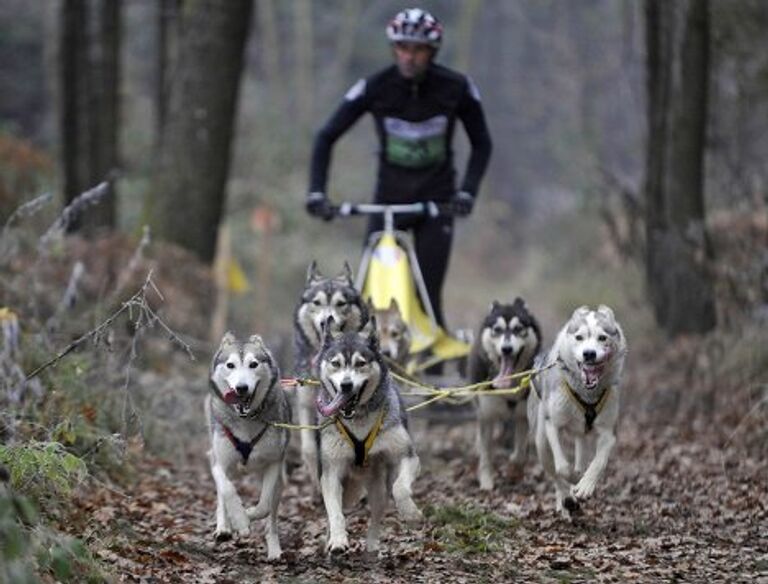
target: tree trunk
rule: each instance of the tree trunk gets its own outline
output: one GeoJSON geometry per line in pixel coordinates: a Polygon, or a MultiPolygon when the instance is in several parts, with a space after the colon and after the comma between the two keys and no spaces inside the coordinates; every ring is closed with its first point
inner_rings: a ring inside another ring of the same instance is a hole
{"type": "Polygon", "coordinates": [[[309,144],[306,136],[313,124],[314,91],[313,74],[313,41],[312,4],[309,0],[294,0],[294,33],[295,61],[294,66],[296,103],[301,141],[303,145],[309,144]]]}
{"type": "Polygon", "coordinates": [[[284,105],[286,92],[284,88],[284,74],[281,70],[281,47],[285,45],[280,38],[278,26],[279,26],[274,0],[260,0],[257,5],[258,15],[258,28],[260,44],[261,65],[265,78],[265,84],[269,92],[271,103],[275,105],[275,110],[284,116],[285,112],[284,105]]]}
{"type": "Polygon", "coordinates": [[[63,175],[64,203],[68,204],[83,191],[84,180],[81,175],[80,162],[83,149],[82,144],[84,136],[80,130],[80,112],[79,100],[82,92],[80,75],[85,48],[85,0],[65,0],[61,6],[60,47],[59,51],[60,69],[60,122],[63,175]]]}
{"type": "Polygon", "coordinates": [[[87,210],[84,219],[84,227],[90,232],[103,228],[113,229],[116,224],[116,206],[117,200],[116,181],[119,164],[119,141],[120,113],[119,84],[120,80],[121,10],[120,0],[102,0],[99,4],[97,44],[95,48],[97,53],[92,69],[95,73],[93,81],[96,108],[90,114],[92,121],[93,133],[91,140],[93,151],[88,188],[105,180],[109,182],[110,192],[99,204],[87,210]]]}
{"type": "Polygon", "coordinates": [[[82,0],[65,0],[62,5],[60,57],[62,162],[64,178],[64,200],[67,205],[77,196],[102,181],[111,179],[112,193],[101,199],[98,205],[88,208],[68,225],[70,232],[82,228],[90,235],[100,228],[114,228],[116,222],[114,181],[119,155],[119,92],[120,70],[119,56],[121,40],[120,29],[120,0],[102,0],[95,4],[82,0]]]}
{"type": "Polygon", "coordinates": [[[167,115],[170,87],[178,49],[180,22],[180,6],[181,0],[159,0],[157,16],[157,37],[155,95],[155,148],[159,152],[167,115]]]}
{"type": "Polygon", "coordinates": [[[192,251],[209,264],[214,259],[218,228],[224,206],[238,92],[252,9],[252,0],[230,0],[223,2],[211,0],[184,2],[182,9],[182,31],[179,54],[171,90],[170,101],[154,184],[152,206],[148,211],[158,237],[178,244],[192,251]]]}
{"type": "Polygon", "coordinates": [[[456,66],[459,71],[465,72],[469,69],[472,51],[472,41],[478,14],[481,12],[482,0],[466,0],[462,5],[457,25],[456,36],[456,66]]]}
{"type": "Polygon", "coordinates": [[[708,0],[694,0],[672,3],[661,0],[648,0],[646,6],[646,33],[647,37],[649,126],[646,184],[647,210],[647,273],[649,294],[658,323],[672,335],[709,331],[716,325],[713,285],[707,271],[710,252],[705,229],[704,184],[703,174],[707,111],[709,25],[708,0]]]}

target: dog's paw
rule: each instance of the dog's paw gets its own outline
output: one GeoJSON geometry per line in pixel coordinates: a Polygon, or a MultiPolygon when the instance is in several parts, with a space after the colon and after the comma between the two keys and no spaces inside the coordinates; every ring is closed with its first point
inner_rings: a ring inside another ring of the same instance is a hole
{"type": "Polygon", "coordinates": [[[282,556],[282,551],[279,545],[276,549],[268,548],[267,560],[270,562],[279,562],[282,556]]]}
{"type": "Polygon", "coordinates": [[[559,464],[556,463],[555,470],[557,475],[563,479],[570,482],[573,476],[573,469],[571,465],[567,462],[562,462],[559,464]]]}
{"type": "Polygon", "coordinates": [[[412,526],[420,525],[424,519],[422,512],[418,508],[413,501],[409,501],[398,506],[398,512],[402,520],[412,526]]]}
{"type": "Polygon", "coordinates": [[[479,473],[479,479],[480,489],[484,491],[489,491],[493,490],[494,486],[494,481],[492,473],[490,471],[484,470],[479,473]]]}
{"type": "Polygon", "coordinates": [[[349,550],[349,546],[348,539],[346,533],[340,535],[332,536],[329,539],[326,548],[327,552],[333,556],[342,554],[349,550]]]}
{"type": "Polygon", "coordinates": [[[571,494],[575,499],[579,500],[583,500],[591,497],[594,492],[596,486],[594,482],[582,478],[576,485],[571,488],[571,494]]]}
{"type": "Polygon", "coordinates": [[[270,509],[265,506],[263,508],[261,504],[255,506],[251,506],[246,509],[246,513],[247,517],[251,520],[260,520],[265,518],[269,516],[270,509]]]}
{"type": "Polygon", "coordinates": [[[217,529],[214,533],[214,537],[215,541],[219,543],[228,541],[232,539],[232,535],[231,531],[224,529],[217,529]]]}
{"type": "Polygon", "coordinates": [[[231,518],[232,529],[239,537],[243,538],[249,536],[250,532],[250,526],[249,521],[247,516],[243,512],[243,514],[235,516],[231,518]]]}

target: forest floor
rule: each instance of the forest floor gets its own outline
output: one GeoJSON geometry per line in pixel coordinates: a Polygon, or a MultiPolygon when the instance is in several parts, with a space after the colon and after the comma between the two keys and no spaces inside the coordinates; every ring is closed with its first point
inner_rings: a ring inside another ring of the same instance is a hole
{"type": "MultiPolygon", "coordinates": [[[[414,430],[423,469],[415,484],[415,500],[428,518],[420,527],[410,528],[401,523],[391,509],[386,518],[382,552],[373,558],[363,551],[368,512],[363,506],[347,516],[352,550],[340,558],[329,559],[324,551],[327,522],[322,503],[310,486],[303,469],[292,464],[280,509],[279,529],[284,557],[278,562],[268,563],[262,525],[256,524],[250,537],[217,544],[213,539],[215,491],[207,466],[205,432],[189,440],[186,455],[163,460],[145,453],[133,456],[134,479],[116,488],[96,485],[77,496],[69,530],[81,537],[110,568],[119,582],[237,583],[242,582],[475,582],[522,581],[555,582],[613,581],[768,582],[768,462],[765,455],[767,385],[751,381],[731,390],[713,378],[710,390],[692,387],[682,364],[703,352],[684,340],[659,358],[651,347],[630,354],[617,446],[596,495],[583,506],[583,513],[570,523],[555,515],[553,490],[532,454],[522,476],[509,476],[504,451],[497,452],[497,486],[492,493],[481,492],[477,485],[473,421],[465,415],[450,423],[416,421],[414,430]]],[[[246,503],[257,500],[258,492],[246,479],[237,484],[246,503]]]]}

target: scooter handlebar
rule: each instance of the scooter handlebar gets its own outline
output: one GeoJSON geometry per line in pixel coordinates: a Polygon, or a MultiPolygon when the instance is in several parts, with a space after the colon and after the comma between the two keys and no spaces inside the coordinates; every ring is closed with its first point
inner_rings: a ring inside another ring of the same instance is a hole
{"type": "Polygon", "coordinates": [[[344,202],[338,205],[332,205],[334,216],[347,217],[361,215],[384,215],[388,213],[395,215],[425,215],[430,217],[447,216],[453,216],[455,213],[451,205],[445,202],[426,201],[413,203],[401,204],[357,203],[344,202]]]}

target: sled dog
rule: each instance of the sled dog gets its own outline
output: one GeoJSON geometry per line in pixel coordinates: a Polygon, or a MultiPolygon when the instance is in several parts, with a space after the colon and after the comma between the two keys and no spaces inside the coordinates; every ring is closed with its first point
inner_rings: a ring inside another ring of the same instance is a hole
{"type": "Polygon", "coordinates": [[[579,503],[592,495],[604,471],[616,440],[615,430],[619,413],[620,385],[627,347],[624,334],[611,309],[601,304],[595,311],[585,306],[576,309],[558,335],[544,362],[558,365],[543,372],[533,382],[533,390],[528,401],[528,414],[539,460],[555,486],[557,511],[567,518],[579,508],[579,503]],[[567,434],[573,437],[574,445],[573,464],[565,452],[562,437],[567,434]]]}
{"type": "Polygon", "coordinates": [[[386,309],[372,311],[376,320],[381,351],[382,355],[400,367],[406,368],[411,342],[411,335],[409,327],[402,317],[397,301],[393,298],[386,309]]]}
{"type": "MultiPolygon", "coordinates": [[[[508,379],[512,374],[532,368],[534,359],[541,347],[541,333],[539,324],[521,298],[516,298],[512,304],[502,304],[494,300],[482,322],[469,356],[469,375],[471,383],[493,380],[493,384],[486,390],[518,387],[519,379],[508,379]]],[[[528,437],[529,431],[525,403],[528,393],[527,389],[513,395],[502,395],[482,394],[477,397],[477,445],[479,457],[478,478],[482,490],[492,490],[494,485],[493,453],[494,435],[499,426],[512,424],[514,429],[514,449],[509,460],[521,470],[527,457],[528,437]]]]}
{"type": "Polygon", "coordinates": [[[422,515],[412,499],[412,484],[418,473],[420,465],[406,423],[405,413],[396,384],[392,380],[382,359],[376,335],[375,322],[374,316],[359,333],[346,333],[336,336],[330,331],[326,332],[317,367],[321,384],[317,399],[317,408],[322,422],[327,424],[320,432],[320,482],[329,524],[327,550],[331,553],[344,552],[349,546],[344,514],[344,508],[359,501],[362,491],[366,491],[371,513],[365,546],[370,553],[379,550],[381,523],[391,494],[400,517],[409,522],[419,522],[422,515]]]}
{"type": "Polygon", "coordinates": [[[210,392],[205,401],[205,407],[211,445],[208,455],[217,495],[216,526],[215,537],[219,540],[229,539],[233,532],[243,537],[249,533],[249,519],[266,519],[266,537],[268,560],[278,559],[281,555],[277,526],[277,511],[282,489],[282,473],[289,431],[272,426],[273,422],[288,423],[291,418],[290,406],[279,384],[280,373],[272,355],[258,335],[253,335],[246,341],[238,341],[230,331],[223,336],[210,368],[210,392]],[[261,481],[261,492],[258,505],[245,509],[232,481],[233,474],[238,470],[259,473],[261,481]]]}

